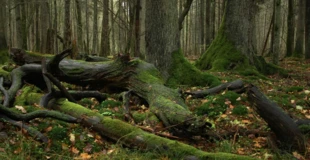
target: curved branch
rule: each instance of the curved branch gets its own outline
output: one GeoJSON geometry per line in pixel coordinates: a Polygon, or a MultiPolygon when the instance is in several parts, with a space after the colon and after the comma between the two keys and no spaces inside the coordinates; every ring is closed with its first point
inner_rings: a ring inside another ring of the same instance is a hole
{"type": "Polygon", "coordinates": [[[21,122],[18,122],[2,114],[0,114],[0,119],[2,119],[2,121],[7,122],[13,125],[22,128],[20,129],[25,129],[29,135],[30,135],[35,138],[35,139],[43,142],[46,143],[48,142],[48,138],[40,132],[33,128],[26,125],[21,122]]]}
{"type": "Polygon", "coordinates": [[[24,114],[19,114],[12,111],[8,108],[0,104],[0,110],[1,114],[3,114],[12,119],[20,121],[29,121],[36,118],[47,118],[47,117],[56,119],[64,121],[70,123],[75,123],[78,121],[77,118],[55,111],[43,110],[38,110],[30,113],[24,114]]]}

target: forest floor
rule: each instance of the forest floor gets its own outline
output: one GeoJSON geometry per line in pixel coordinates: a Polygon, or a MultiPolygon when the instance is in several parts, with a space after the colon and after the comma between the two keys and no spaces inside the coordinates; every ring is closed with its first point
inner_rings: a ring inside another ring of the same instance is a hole
{"type": "MultiPolygon", "coordinates": [[[[207,112],[209,119],[208,121],[213,124],[212,131],[217,136],[214,138],[206,138],[197,136],[179,140],[183,142],[209,152],[228,152],[243,155],[247,155],[261,159],[292,159],[292,155],[297,159],[309,159],[309,155],[301,155],[296,152],[284,153],[277,151],[273,145],[271,135],[266,124],[255,112],[246,98],[246,94],[236,94],[229,91],[224,91],[216,95],[208,96],[202,99],[193,99],[189,96],[185,98],[190,110],[199,114],[207,112]],[[227,136],[222,136],[224,132],[227,136]]],[[[0,159],[89,159],[159,159],[163,160],[174,159],[171,155],[165,153],[149,152],[141,152],[123,147],[119,144],[103,138],[96,133],[88,129],[75,124],[68,124],[57,120],[47,119],[37,119],[32,121],[28,125],[38,129],[51,139],[47,144],[42,144],[32,139],[25,131],[1,122],[0,125],[0,159]]],[[[308,103],[310,99],[310,62],[290,58],[282,61],[280,66],[288,70],[289,74],[286,78],[279,75],[269,76],[263,79],[254,75],[252,76],[244,76],[231,72],[212,72],[213,75],[220,77],[223,83],[239,79],[241,79],[247,83],[251,83],[259,87],[261,91],[274,101],[288,113],[292,118],[310,118],[310,104],[308,103]]],[[[84,99],[80,103],[86,107],[96,109],[106,116],[115,116],[122,106],[122,103],[116,100],[116,96],[112,97],[100,104],[92,99],[84,99]]],[[[16,106],[16,109],[21,112],[31,112],[37,106],[33,105],[27,106],[16,106]]],[[[190,91],[204,89],[204,87],[190,87],[182,86],[183,91],[190,91]]],[[[148,112],[148,109],[144,106],[131,106],[139,112],[148,112]]],[[[160,128],[162,124],[158,124],[154,127],[160,128]]],[[[137,125],[143,126],[143,121],[137,125]]]]}

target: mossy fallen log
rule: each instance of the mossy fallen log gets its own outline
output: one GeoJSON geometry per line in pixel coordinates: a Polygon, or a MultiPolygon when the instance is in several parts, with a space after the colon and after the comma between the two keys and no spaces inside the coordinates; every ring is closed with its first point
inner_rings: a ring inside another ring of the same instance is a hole
{"type": "MultiPolygon", "coordinates": [[[[111,117],[105,116],[95,111],[86,108],[78,104],[70,102],[65,99],[59,99],[51,102],[49,108],[72,116],[78,119],[80,124],[95,131],[101,135],[101,136],[109,138],[115,141],[128,147],[139,148],[137,149],[148,151],[156,151],[162,153],[169,153],[169,155],[173,155],[175,159],[183,159],[190,156],[197,159],[238,160],[250,160],[255,158],[249,156],[245,156],[228,153],[219,152],[215,153],[205,152],[194,147],[177,141],[167,139],[144,131],[137,127],[117,119],[111,117]]],[[[32,97],[31,102],[36,101],[40,101],[41,94],[37,93],[33,93],[32,97]]]]}
{"type": "MultiPolygon", "coordinates": [[[[68,59],[64,59],[71,50],[67,50],[60,54],[56,55],[53,59],[48,60],[47,71],[61,81],[93,89],[102,90],[109,92],[120,92],[129,90],[133,92],[137,95],[146,100],[150,107],[150,111],[157,115],[164,124],[167,127],[176,134],[185,136],[190,135],[204,134],[210,124],[205,121],[203,117],[198,117],[191,113],[185,104],[180,94],[177,90],[166,87],[160,73],[153,65],[138,59],[131,59],[120,57],[112,61],[100,62],[91,62],[77,61],[68,59]]],[[[42,68],[40,64],[27,64],[29,59],[29,63],[38,62],[44,58],[36,54],[32,58],[31,54],[24,53],[27,54],[22,56],[20,54],[13,60],[21,60],[17,57],[27,57],[18,63],[23,65],[12,71],[13,83],[9,91],[10,98],[11,102],[15,94],[22,84],[21,79],[34,81],[32,77],[37,77],[35,82],[33,84],[43,88],[45,83],[42,77],[42,68]]],[[[21,54],[25,52],[17,52],[21,54]]]]}

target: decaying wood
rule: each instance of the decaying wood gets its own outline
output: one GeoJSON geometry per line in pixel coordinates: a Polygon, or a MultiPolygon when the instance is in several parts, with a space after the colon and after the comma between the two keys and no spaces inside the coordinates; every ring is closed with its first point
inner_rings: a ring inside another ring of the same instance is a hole
{"type": "Polygon", "coordinates": [[[185,94],[192,95],[193,98],[203,98],[208,95],[215,94],[216,94],[226,89],[231,90],[240,90],[242,89],[244,85],[242,80],[239,79],[234,81],[222,84],[218,86],[205,90],[190,92],[185,92],[185,94]]]}
{"type": "Polygon", "coordinates": [[[250,86],[248,92],[247,92],[249,100],[249,101],[253,103],[253,106],[256,111],[268,124],[268,125],[275,134],[277,138],[281,143],[281,147],[286,147],[286,149],[298,149],[298,150],[303,152],[305,151],[306,143],[304,137],[300,131],[296,123],[275,103],[271,101],[254,86],[250,86]]]}

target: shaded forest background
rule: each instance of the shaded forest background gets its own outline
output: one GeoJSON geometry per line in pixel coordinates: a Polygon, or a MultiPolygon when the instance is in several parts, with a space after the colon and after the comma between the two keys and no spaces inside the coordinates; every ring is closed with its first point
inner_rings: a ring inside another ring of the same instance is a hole
{"type": "MultiPolygon", "coordinates": [[[[144,58],[145,54],[145,1],[141,0],[30,0],[1,0],[1,30],[0,34],[6,38],[7,46],[26,49],[43,53],[58,53],[72,43],[76,56],[87,53],[88,54],[104,56],[113,55],[120,53],[130,53],[132,56],[144,58]]],[[[265,0],[263,1],[256,1],[256,7],[252,10],[255,14],[254,21],[252,49],[259,55],[267,56],[272,52],[274,43],[278,43],[280,47],[279,56],[281,60],[286,55],[290,56],[296,53],[298,57],[304,54],[305,32],[307,23],[305,15],[306,9],[306,0],[294,1],[295,0],[283,1],[265,0]],[[275,20],[277,25],[280,24],[279,28],[274,27],[275,20]],[[275,37],[280,36],[279,41],[275,37]]],[[[215,37],[220,26],[224,14],[225,4],[225,0],[179,0],[175,7],[178,7],[179,16],[182,16],[182,11],[190,6],[189,11],[183,22],[181,33],[181,47],[185,55],[190,58],[198,58],[207,48],[215,37]]]]}

